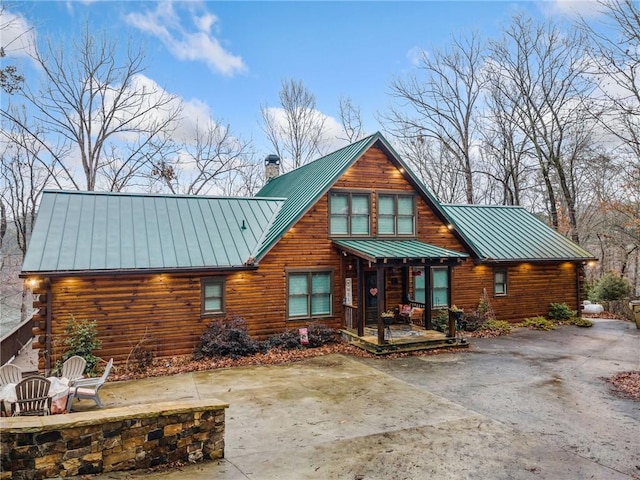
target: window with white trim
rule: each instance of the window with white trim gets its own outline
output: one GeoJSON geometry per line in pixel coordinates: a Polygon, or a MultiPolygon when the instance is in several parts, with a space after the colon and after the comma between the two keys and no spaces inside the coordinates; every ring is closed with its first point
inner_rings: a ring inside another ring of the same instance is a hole
{"type": "Polygon", "coordinates": [[[507,268],[494,268],[494,296],[507,296],[507,268]]]}
{"type": "Polygon", "coordinates": [[[378,198],[377,215],[378,235],[403,236],[414,236],[415,232],[415,200],[413,195],[380,194],[378,198]]]}
{"type": "Polygon", "coordinates": [[[288,291],[288,319],[300,319],[332,316],[332,280],[333,276],[331,271],[311,271],[309,272],[289,272],[287,281],[288,291]]]}
{"type": "Polygon", "coordinates": [[[217,277],[215,278],[205,278],[201,280],[202,302],[202,314],[215,314],[224,312],[224,301],[225,279],[221,277],[217,277]]]}
{"type": "Polygon", "coordinates": [[[370,194],[348,193],[337,193],[335,192],[330,194],[329,199],[330,223],[329,227],[330,235],[351,236],[368,236],[370,233],[370,194]]]}

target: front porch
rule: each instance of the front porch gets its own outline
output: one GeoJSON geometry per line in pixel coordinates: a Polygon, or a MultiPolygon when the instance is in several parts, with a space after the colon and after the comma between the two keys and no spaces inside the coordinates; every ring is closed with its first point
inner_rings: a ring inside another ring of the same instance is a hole
{"type": "Polygon", "coordinates": [[[343,336],[348,342],[369,352],[378,355],[436,349],[468,348],[467,340],[460,336],[453,338],[439,331],[426,329],[417,325],[409,324],[392,324],[385,327],[384,342],[379,343],[377,328],[365,327],[363,335],[359,336],[355,330],[346,329],[342,330],[343,336]]]}

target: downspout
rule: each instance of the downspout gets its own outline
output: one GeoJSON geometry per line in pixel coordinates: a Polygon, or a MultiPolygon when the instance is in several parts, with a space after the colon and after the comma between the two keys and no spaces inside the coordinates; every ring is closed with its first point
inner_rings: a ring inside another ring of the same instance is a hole
{"type": "Polygon", "coordinates": [[[46,292],[46,330],[45,353],[45,376],[49,376],[51,372],[52,337],[52,291],[50,277],[46,277],[44,281],[46,292]]]}

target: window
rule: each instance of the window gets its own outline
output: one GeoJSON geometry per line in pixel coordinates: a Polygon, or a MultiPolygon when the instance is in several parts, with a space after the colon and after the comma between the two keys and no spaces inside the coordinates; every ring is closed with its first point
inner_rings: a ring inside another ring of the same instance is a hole
{"type": "Polygon", "coordinates": [[[414,236],[414,230],[415,216],[414,212],[415,208],[414,196],[410,195],[387,195],[381,194],[378,198],[378,234],[383,235],[414,236]]]}
{"type": "Polygon", "coordinates": [[[207,314],[224,313],[224,298],[225,282],[224,278],[207,278],[202,280],[202,313],[207,314]]]}
{"type": "Polygon", "coordinates": [[[426,303],[426,292],[425,267],[413,267],[414,291],[414,300],[421,303],[426,303]]]}
{"type": "Polygon", "coordinates": [[[507,296],[507,269],[503,268],[497,269],[497,267],[494,271],[494,296],[507,296]]]}
{"type": "Polygon", "coordinates": [[[435,308],[448,307],[449,295],[449,287],[448,268],[444,267],[435,267],[431,269],[432,285],[432,307],[435,308]]]}
{"type": "Polygon", "coordinates": [[[330,198],[330,234],[335,235],[356,236],[360,235],[365,236],[370,234],[370,200],[368,194],[336,193],[331,193],[330,198]]]}
{"type": "Polygon", "coordinates": [[[293,272],[288,274],[288,317],[292,319],[322,317],[331,316],[332,308],[332,271],[316,271],[314,272],[293,272]]]}

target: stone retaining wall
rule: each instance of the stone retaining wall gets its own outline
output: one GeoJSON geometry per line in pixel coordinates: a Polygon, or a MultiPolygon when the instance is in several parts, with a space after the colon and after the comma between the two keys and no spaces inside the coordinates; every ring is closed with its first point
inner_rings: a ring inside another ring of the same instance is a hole
{"type": "Polygon", "coordinates": [[[9,417],[0,419],[1,464],[0,479],[39,479],[61,476],[92,474],[121,470],[141,469],[176,462],[185,463],[224,457],[225,410],[229,405],[215,400],[201,401],[169,402],[39,417],[9,417]]]}

